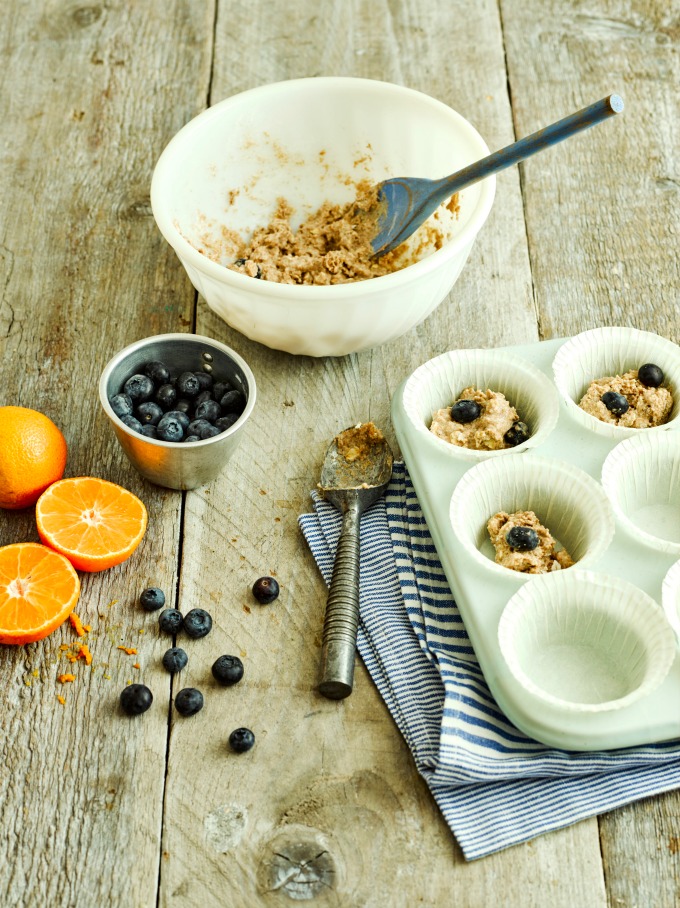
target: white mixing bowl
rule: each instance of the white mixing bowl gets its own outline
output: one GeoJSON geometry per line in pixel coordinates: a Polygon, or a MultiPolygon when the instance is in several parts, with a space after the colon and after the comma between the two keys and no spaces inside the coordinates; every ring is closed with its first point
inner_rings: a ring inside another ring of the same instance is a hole
{"type": "Polygon", "coordinates": [[[318,356],[339,356],[381,344],[399,337],[425,319],[447,295],[462,270],[476,236],[491,211],[495,189],[494,176],[461,192],[458,218],[440,222],[438,242],[412,241],[418,260],[399,271],[381,277],[335,285],[294,285],[258,280],[228,269],[232,231],[247,240],[254,229],[269,224],[278,198],[284,198],[295,208],[294,227],[326,201],[345,203],[354,198],[357,181],[403,176],[438,178],[453,172],[490,153],[481,136],[461,115],[427,95],[393,84],[356,78],[318,77],[275,83],[238,94],[215,104],[184,126],[163,151],[154,171],[151,188],[152,209],[159,228],[176,252],[196,289],[227,323],[253,340],[290,353],[318,356]]]}

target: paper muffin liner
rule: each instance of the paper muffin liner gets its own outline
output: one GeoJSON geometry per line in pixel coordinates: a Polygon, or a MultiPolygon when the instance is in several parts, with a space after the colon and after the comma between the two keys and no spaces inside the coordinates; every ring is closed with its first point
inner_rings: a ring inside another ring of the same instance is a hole
{"type": "Polygon", "coordinates": [[[582,426],[602,436],[619,440],[641,432],[656,433],[680,425],[680,346],[653,333],[626,327],[602,327],[583,332],[566,341],[558,350],[553,361],[553,372],[556,386],[571,416],[582,426]],[[620,375],[649,362],[656,363],[666,375],[663,384],[674,396],[674,404],[668,421],[662,425],[645,429],[623,427],[603,422],[580,408],[578,404],[592,381],[606,377],[620,375]]]}
{"type": "Polygon", "coordinates": [[[662,604],[667,618],[677,637],[680,642],[680,560],[673,564],[671,568],[667,571],[662,584],[662,604]]]}
{"type": "Polygon", "coordinates": [[[450,521],[454,534],[476,562],[499,577],[513,576],[526,581],[539,575],[520,573],[495,562],[495,549],[491,543],[487,529],[487,521],[498,512],[534,511],[542,524],[580,566],[590,565],[600,558],[612,540],[614,529],[614,518],[611,506],[601,486],[590,475],[570,464],[531,453],[483,462],[471,468],[459,481],[452,495],[450,506],[450,521]]]}
{"type": "Polygon", "coordinates": [[[627,439],[614,447],[605,459],[602,469],[602,485],[620,522],[633,537],[660,552],[680,555],[680,432],[668,432],[651,435],[646,434],[627,439]]]}
{"type": "Polygon", "coordinates": [[[546,375],[531,364],[513,354],[498,350],[472,349],[450,351],[424,363],[410,376],[403,390],[403,401],[405,412],[424,443],[447,456],[474,462],[526,450],[541,444],[554,429],[559,415],[559,398],[555,387],[546,375]],[[532,436],[518,446],[494,451],[469,449],[442,440],[429,431],[434,413],[438,410],[452,405],[464,389],[471,386],[478,389],[500,392],[517,411],[519,419],[528,425],[532,436]]]}
{"type": "Polygon", "coordinates": [[[512,674],[526,691],[545,702],[571,712],[600,712],[620,709],[649,694],[660,685],[668,673],[676,653],[675,637],[662,608],[644,591],[619,578],[588,571],[571,570],[540,577],[533,583],[524,585],[509,600],[499,620],[498,639],[501,652],[512,674]]]}

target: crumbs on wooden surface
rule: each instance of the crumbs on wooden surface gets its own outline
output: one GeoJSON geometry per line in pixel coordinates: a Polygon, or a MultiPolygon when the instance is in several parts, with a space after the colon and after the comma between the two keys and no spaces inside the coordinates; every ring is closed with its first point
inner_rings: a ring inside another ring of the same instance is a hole
{"type": "Polygon", "coordinates": [[[124,652],[128,655],[136,655],[138,651],[135,647],[128,647],[120,645],[116,648],[124,652]]]}
{"type": "Polygon", "coordinates": [[[60,644],[59,649],[62,654],[70,663],[74,664],[79,661],[83,661],[88,665],[92,665],[93,656],[86,643],[76,642],[72,644],[60,644]]]}
{"type": "Polygon", "coordinates": [[[92,655],[87,644],[79,644],[78,647],[78,653],[77,658],[83,660],[89,666],[92,662],[92,655]]]}
{"type": "Polygon", "coordinates": [[[76,613],[72,612],[69,616],[69,621],[78,636],[81,637],[83,636],[91,630],[91,625],[84,625],[79,617],[76,613]]]}

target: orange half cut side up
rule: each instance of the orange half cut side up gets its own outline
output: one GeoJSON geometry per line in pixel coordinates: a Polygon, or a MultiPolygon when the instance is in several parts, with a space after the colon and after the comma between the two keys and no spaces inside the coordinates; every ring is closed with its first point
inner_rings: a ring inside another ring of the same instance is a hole
{"type": "Polygon", "coordinates": [[[80,581],[72,565],[65,557],[38,543],[19,543],[0,547],[0,643],[21,645],[34,642],[48,636],[66,620],[78,601],[80,590],[80,581]]]}
{"type": "Polygon", "coordinates": [[[108,569],[126,560],[137,548],[145,533],[148,519],[146,507],[141,500],[124,488],[106,480],[93,477],[66,478],[55,482],[41,495],[36,505],[36,519],[39,536],[43,543],[66,557],[77,570],[92,572],[108,569]]]}

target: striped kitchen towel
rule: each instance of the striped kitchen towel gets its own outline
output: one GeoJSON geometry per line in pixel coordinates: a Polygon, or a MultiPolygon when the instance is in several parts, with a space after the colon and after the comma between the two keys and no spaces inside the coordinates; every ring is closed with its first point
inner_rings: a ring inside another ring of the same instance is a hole
{"type": "MultiPolygon", "coordinates": [[[[413,754],[418,768],[469,861],[644,797],[680,787],[680,741],[595,753],[557,751],[531,739],[509,722],[492,699],[453,599],[404,463],[396,463],[386,496],[363,516],[361,526],[361,618],[358,639],[358,651],[413,754]]],[[[300,526],[328,585],[342,519],[335,509],[312,492],[314,512],[299,517],[300,526]]]]}

